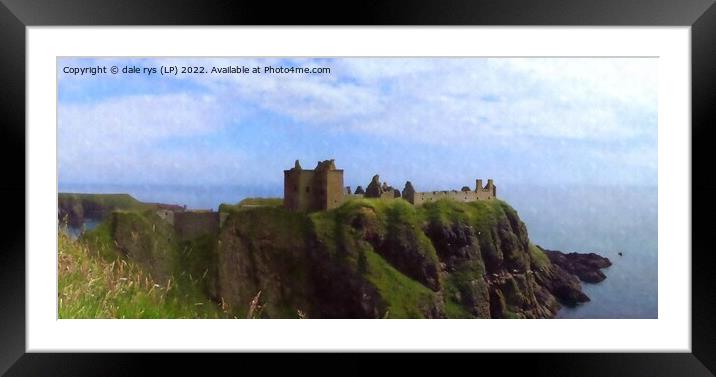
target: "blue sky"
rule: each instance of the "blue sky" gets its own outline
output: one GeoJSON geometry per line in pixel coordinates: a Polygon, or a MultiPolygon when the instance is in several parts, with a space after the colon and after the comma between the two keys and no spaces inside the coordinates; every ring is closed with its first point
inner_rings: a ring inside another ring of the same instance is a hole
{"type": "Polygon", "coordinates": [[[284,170],[293,166],[294,159],[300,159],[304,168],[313,168],[318,160],[334,158],[338,167],[344,169],[346,185],[366,185],[374,173],[398,188],[410,179],[417,189],[451,189],[474,184],[475,178],[494,178],[499,185],[518,184],[657,185],[657,59],[571,58],[547,59],[470,58],[202,59],[129,59],[58,59],[58,164],[60,184],[145,184],[281,186],[284,170]],[[61,72],[64,66],[78,67],[95,65],[155,67],[163,65],[218,67],[226,65],[331,67],[331,74],[252,74],[248,75],[216,74],[167,76],[123,75],[75,76],[61,72]]]}

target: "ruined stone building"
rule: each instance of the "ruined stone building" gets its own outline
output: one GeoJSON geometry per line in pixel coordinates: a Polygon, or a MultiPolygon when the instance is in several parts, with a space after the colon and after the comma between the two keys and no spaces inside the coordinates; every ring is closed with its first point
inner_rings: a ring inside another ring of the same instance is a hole
{"type": "Polygon", "coordinates": [[[328,160],[319,162],[314,170],[303,170],[298,160],[296,160],[295,165],[292,169],[284,171],[284,207],[290,210],[295,211],[327,210],[338,206],[344,201],[344,193],[346,189],[343,184],[343,170],[336,169],[334,160],[328,160]]]}
{"type": "Polygon", "coordinates": [[[480,200],[490,200],[496,198],[496,187],[492,179],[488,179],[487,185],[483,186],[481,179],[476,179],[476,190],[461,190],[416,192],[410,181],[407,181],[401,197],[414,205],[420,205],[424,203],[439,200],[444,198],[461,202],[470,202],[480,200]]]}
{"type": "Polygon", "coordinates": [[[481,179],[476,179],[476,188],[472,190],[466,186],[461,190],[417,192],[410,181],[406,182],[405,186],[402,192],[384,182],[381,184],[379,175],[375,175],[364,191],[360,185],[353,194],[349,187],[343,187],[343,170],[336,169],[334,160],[328,160],[319,162],[314,170],[303,170],[297,159],[295,165],[291,170],[284,170],[284,207],[292,211],[310,211],[325,210],[337,207],[346,199],[363,197],[390,200],[402,198],[415,206],[442,199],[446,199],[464,202],[470,202],[480,200],[490,200],[496,198],[496,187],[492,179],[488,179],[487,183],[484,187],[481,179]]]}

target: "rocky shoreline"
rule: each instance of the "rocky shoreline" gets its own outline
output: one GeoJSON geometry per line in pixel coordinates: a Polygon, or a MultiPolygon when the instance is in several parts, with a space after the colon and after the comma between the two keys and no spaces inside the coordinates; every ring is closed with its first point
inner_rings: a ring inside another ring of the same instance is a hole
{"type": "Polygon", "coordinates": [[[578,253],[574,252],[566,253],[554,250],[548,250],[540,247],[549,258],[552,263],[560,267],[570,273],[577,276],[581,281],[589,283],[598,283],[606,279],[606,275],[600,270],[612,266],[612,264],[610,260],[595,253],[578,253]]]}
{"type": "Polygon", "coordinates": [[[607,277],[600,269],[611,266],[611,262],[608,258],[602,257],[594,253],[578,253],[574,252],[566,253],[560,251],[544,249],[538,246],[549,259],[551,263],[551,270],[547,275],[548,278],[541,281],[544,286],[557,297],[562,304],[569,306],[575,306],[580,303],[589,302],[590,298],[583,292],[580,281],[592,284],[600,282],[607,277]]]}

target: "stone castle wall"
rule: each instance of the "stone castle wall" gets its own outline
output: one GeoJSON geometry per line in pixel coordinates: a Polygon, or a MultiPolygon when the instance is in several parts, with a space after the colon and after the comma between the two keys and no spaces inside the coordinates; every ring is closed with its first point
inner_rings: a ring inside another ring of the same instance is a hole
{"type": "Polygon", "coordinates": [[[476,181],[476,186],[475,190],[465,191],[459,191],[455,190],[447,191],[438,191],[416,192],[411,184],[407,183],[402,193],[403,198],[412,204],[417,206],[425,203],[432,202],[442,199],[454,200],[460,202],[469,202],[481,200],[490,200],[496,198],[496,188],[492,179],[488,180],[488,185],[482,186],[482,179],[476,181]]]}
{"type": "Polygon", "coordinates": [[[433,191],[431,192],[416,192],[412,204],[418,205],[443,199],[448,199],[460,202],[470,202],[480,200],[487,200],[494,199],[490,192],[486,191],[433,191]]]}
{"type": "Polygon", "coordinates": [[[382,192],[379,198],[382,199],[395,199],[395,192],[392,190],[382,192]]]}
{"type": "Polygon", "coordinates": [[[325,203],[322,198],[321,209],[328,209],[338,207],[344,200],[344,189],[343,170],[333,170],[327,172],[327,176],[325,192],[325,203]]]}
{"type": "Polygon", "coordinates": [[[294,169],[284,171],[284,207],[293,211],[306,211],[315,206],[311,191],[313,188],[314,172],[310,170],[295,170],[294,169]]]}

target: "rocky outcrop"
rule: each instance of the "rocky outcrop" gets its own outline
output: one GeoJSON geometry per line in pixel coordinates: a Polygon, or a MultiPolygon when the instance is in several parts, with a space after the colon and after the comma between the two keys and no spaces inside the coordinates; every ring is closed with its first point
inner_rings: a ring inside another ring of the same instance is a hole
{"type": "Polygon", "coordinates": [[[557,266],[569,273],[575,275],[582,281],[590,283],[597,283],[604,280],[607,276],[600,270],[611,266],[611,262],[608,258],[600,256],[594,253],[564,253],[559,251],[542,249],[549,258],[552,264],[557,266]]]}
{"type": "Polygon", "coordinates": [[[536,271],[535,276],[537,283],[551,293],[558,300],[562,303],[569,306],[574,306],[578,304],[590,301],[589,297],[582,292],[581,285],[578,278],[563,269],[557,265],[550,266],[536,271]]]}

